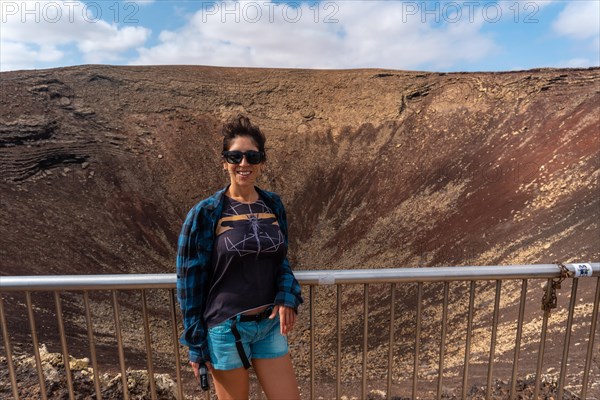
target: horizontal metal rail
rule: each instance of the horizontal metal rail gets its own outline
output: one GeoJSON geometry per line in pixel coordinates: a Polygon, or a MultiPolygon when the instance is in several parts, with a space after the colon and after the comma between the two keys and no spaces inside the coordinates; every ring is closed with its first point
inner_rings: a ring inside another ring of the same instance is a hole
{"type": "MultiPolygon", "coordinates": [[[[337,312],[336,397],[341,397],[342,305],[342,287],[346,285],[363,284],[362,363],[361,396],[367,397],[368,340],[370,308],[369,303],[369,285],[377,283],[391,284],[387,384],[387,399],[391,398],[393,378],[392,373],[395,343],[394,328],[396,298],[395,293],[397,283],[417,282],[415,320],[414,365],[412,379],[412,395],[416,397],[419,378],[421,329],[423,306],[423,282],[444,282],[444,291],[436,398],[441,398],[445,369],[446,335],[449,301],[449,283],[453,281],[471,281],[470,286],[462,385],[462,397],[464,398],[468,385],[474,302],[476,281],[497,281],[493,313],[494,319],[489,355],[486,398],[491,398],[491,387],[500,299],[501,280],[521,280],[522,284],[515,342],[510,398],[516,398],[515,387],[518,369],[528,279],[548,280],[545,292],[548,300],[554,287],[553,283],[567,278],[594,277],[596,284],[585,362],[586,366],[581,384],[581,397],[586,398],[600,299],[600,263],[573,263],[499,266],[483,266],[338,270],[296,271],[295,275],[301,284],[309,286],[310,336],[310,398],[315,399],[317,383],[315,373],[317,315],[316,308],[316,286],[337,285],[337,312]]],[[[0,293],[25,292],[30,327],[34,346],[41,397],[46,398],[43,373],[39,364],[38,342],[30,292],[53,290],[63,358],[67,360],[69,355],[63,323],[60,293],[64,291],[83,291],[87,329],[92,363],[97,370],[95,342],[87,292],[102,290],[111,292],[122,384],[126,389],[126,362],[121,331],[121,314],[117,290],[140,290],[145,344],[149,376],[153,375],[152,345],[145,294],[146,289],[166,289],[169,294],[169,308],[177,383],[178,396],[183,399],[183,391],[178,339],[177,309],[175,302],[176,274],[123,274],[117,275],[21,276],[0,276],[0,293]]],[[[560,375],[560,390],[558,399],[562,398],[567,366],[572,321],[578,280],[575,278],[572,288],[560,375]]],[[[6,315],[0,295],[0,321],[14,399],[19,398],[6,315]]],[[[544,356],[549,309],[545,309],[537,359],[535,391],[539,392],[540,374],[544,356]]],[[[67,382],[70,398],[74,398],[73,383],[67,366],[67,382]]],[[[101,399],[99,382],[95,373],[96,398],[101,399]]],[[[152,398],[156,398],[156,387],[151,379],[150,388],[152,398]]],[[[129,394],[125,388],[123,398],[127,399],[129,394]]]]}
{"type": "MultiPolygon", "coordinates": [[[[561,276],[561,268],[556,264],[538,264],[536,265],[481,266],[434,267],[426,268],[403,268],[342,270],[320,271],[300,271],[294,272],[301,284],[313,285],[336,284],[371,283],[420,282],[434,282],[484,280],[529,279],[557,278],[561,276]]],[[[600,276],[600,263],[586,263],[592,270],[592,276],[600,276]]],[[[574,275],[580,264],[574,262],[573,264],[563,264],[574,275]]]]}
{"type": "MultiPolygon", "coordinates": [[[[535,265],[475,266],[411,268],[332,270],[294,271],[296,278],[303,285],[364,284],[369,283],[424,282],[436,282],[482,280],[531,279],[549,279],[561,277],[561,268],[556,264],[537,264],[535,265]]],[[[0,291],[105,290],[149,289],[162,288],[175,288],[176,282],[176,274],[123,274],[115,275],[108,274],[104,275],[74,275],[0,276],[0,291]]],[[[591,276],[600,276],[600,263],[586,263],[591,269],[591,276]]],[[[583,263],[563,264],[574,275],[579,267],[583,263]]]]}

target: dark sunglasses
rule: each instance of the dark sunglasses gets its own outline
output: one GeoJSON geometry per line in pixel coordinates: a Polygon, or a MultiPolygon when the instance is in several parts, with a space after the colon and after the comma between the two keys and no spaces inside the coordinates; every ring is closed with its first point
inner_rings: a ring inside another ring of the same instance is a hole
{"type": "Polygon", "coordinates": [[[237,151],[223,151],[222,154],[228,164],[240,164],[244,156],[249,164],[259,164],[264,160],[265,154],[264,152],[250,150],[245,152],[237,151]]]}

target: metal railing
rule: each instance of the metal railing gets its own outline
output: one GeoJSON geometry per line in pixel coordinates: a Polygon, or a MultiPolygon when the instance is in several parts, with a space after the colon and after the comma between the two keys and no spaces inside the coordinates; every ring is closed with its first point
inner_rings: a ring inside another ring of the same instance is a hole
{"type": "MultiPolygon", "coordinates": [[[[462,382],[462,399],[467,397],[476,282],[481,281],[495,281],[495,290],[491,339],[487,364],[486,398],[491,398],[502,285],[504,281],[521,281],[521,291],[518,303],[518,314],[511,379],[510,398],[516,398],[516,387],[529,280],[547,280],[542,297],[543,319],[540,334],[535,375],[534,398],[538,397],[550,312],[557,304],[556,290],[564,279],[572,280],[567,320],[558,383],[558,398],[562,400],[567,370],[573,320],[579,280],[583,277],[595,279],[595,285],[592,312],[589,323],[590,327],[580,392],[581,399],[587,398],[600,298],[600,263],[583,263],[579,264],[561,264],[419,268],[408,268],[353,270],[297,271],[296,276],[301,284],[309,287],[310,363],[310,399],[316,399],[315,350],[316,290],[318,286],[336,285],[336,327],[337,333],[335,387],[335,398],[341,397],[342,315],[342,286],[363,285],[362,369],[361,398],[367,399],[368,338],[369,288],[371,284],[390,284],[389,343],[387,366],[387,398],[392,397],[394,346],[395,342],[396,294],[398,284],[413,283],[417,284],[414,341],[414,363],[412,367],[412,398],[417,398],[423,315],[423,283],[440,282],[444,284],[436,398],[441,398],[443,381],[448,320],[450,282],[461,281],[470,282],[462,382]]],[[[62,291],[82,291],[91,362],[95,372],[98,367],[89,295],[93,291],[110,291],[124,398],[129,400],[126,369],[126,362],[121,334],[121,312],[116,291],[129,290],[140,291],[148,375],[153,378],[154,370],[146,291],[150,289],[165,289],[168,293],[178,399],[184,399],[178,339],[179,334],[178,313],[175,298],[176,275],[170,274],[123,275],[31,276],[0,276],[0,318],[11,385],[14,398],[19,399],[18,384],[13,363],[13,356],[3,297],[10,292],[25,292],[28,319],[42,399],[47,399],[44,374],[41,363],[35,317],[31,296],[31,292],[46,291],[53,292],[58,327],[69,395],[72,400],[75,396],[69,363],[69,352],[64,327],[61,295],[62,291]]],[[[99,374],[94,373],[96,398],[101,399],[99,374]]],[[[149,379],[152,398],[157,399],[154,379],[149,379]]],[[[598,381],[600,376],[592,376],[592,381],[598,381]]]]}

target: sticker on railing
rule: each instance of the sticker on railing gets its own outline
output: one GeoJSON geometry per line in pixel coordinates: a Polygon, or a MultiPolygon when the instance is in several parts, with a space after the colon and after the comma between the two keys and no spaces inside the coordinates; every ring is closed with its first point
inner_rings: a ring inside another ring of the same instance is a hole
{"type": "Polygon", "coordinates": [[[592,269],[591,264],[583,263],[585,264],[573,264],[573,265],[575,269],[575,276],[576,278],[583,277],[592,277],[592,269]]]}

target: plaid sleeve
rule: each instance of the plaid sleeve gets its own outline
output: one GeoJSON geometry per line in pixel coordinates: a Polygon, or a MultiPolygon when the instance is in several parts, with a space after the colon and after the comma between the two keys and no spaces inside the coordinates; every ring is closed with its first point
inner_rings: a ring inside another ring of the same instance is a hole
{"type": "Polygon", "coordinates": [[[279,290],[275,299],[275,304],[284,305],[293,308],[297,311],[297,309],[303,302],[300,285],[294,276],[289,264],[287,256],[282,264],[281,271],[278,282],[279,290]]]}
{"type": "Polygon", "coordinates": [[[204,311],[209,282],[210,254],[207,250],[205,234],[202,230],[200,207],[196,206],[188,214],[184,223],[179,237],[176,263],[177,271],[177,294],[183,316],[184,330],[179,340],[182,344],[189,347],[189,360],[195,362],[210,361],[207,342],[207,328],[202,316],[204,311]]]}
{"type": "MultiPolygon", "coordinates": [[[[297,309],[303,302],[300,285],[294,276],[287,257],[286,257],[282,264],[278,280],[278,292],[275,299],[275,304],[282,305],[293,308],[297,311],[297,309]]],[[[288,245],[287,220],[285,210],[281,201],[277,196],[276,200],[278,209],[277,212],[280,227],[284,236],[286,246],[288,245]]]]}

